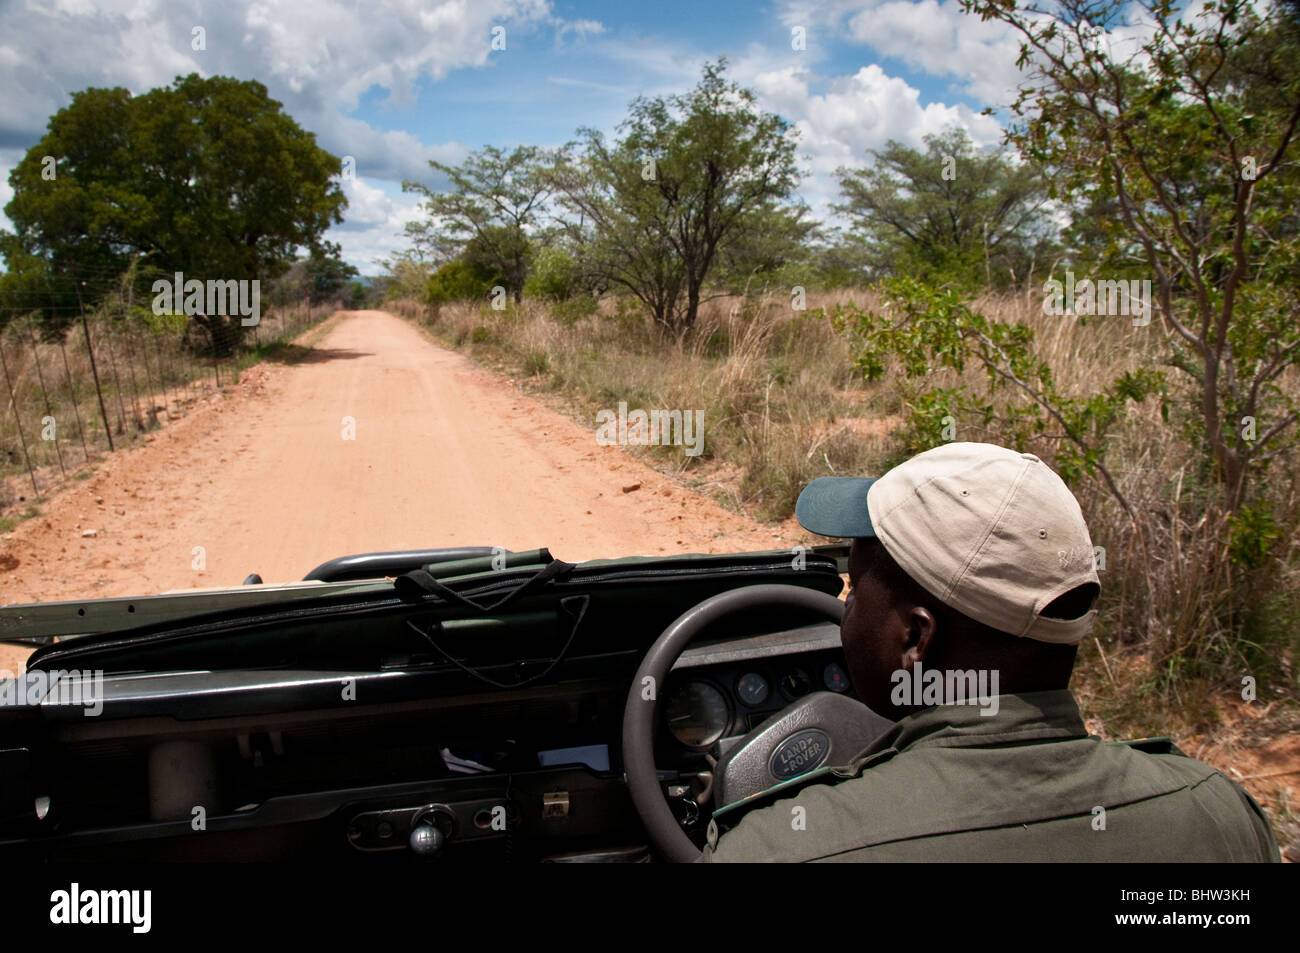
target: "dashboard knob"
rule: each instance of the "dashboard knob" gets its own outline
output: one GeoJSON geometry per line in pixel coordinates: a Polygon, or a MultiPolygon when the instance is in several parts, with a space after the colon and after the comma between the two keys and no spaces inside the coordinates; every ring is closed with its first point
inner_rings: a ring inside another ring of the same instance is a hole
{"type": "Polygon", "coordinates": [[[417,824],[411,832],[409,839],[409,847],[417,856],[430,857],[439,854],[446,842],[446,835],[431,822],[426,821],[417,824]]]}

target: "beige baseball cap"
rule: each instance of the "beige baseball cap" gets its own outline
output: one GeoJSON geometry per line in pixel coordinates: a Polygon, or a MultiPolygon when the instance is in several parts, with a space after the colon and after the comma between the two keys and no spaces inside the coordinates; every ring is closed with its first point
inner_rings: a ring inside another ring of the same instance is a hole
{"type": "Polygon", "coordinates": [[[799,496],[796,506],[797,521],[812,533],[839,538],[877,537],[897,564],[922,587],[952,609],[1003,632],[1046,642],[1076,644],[1090,631],[1097,610],[1071,620],[1041,615],[1055,599],[1086,583],[1099,585],[1092,542],[1077,500],[1057,474],[1035,455],[984,443],[953,442],[926,451],[897,466],[878,479],[825,477],[812,481],[799,496]]]}

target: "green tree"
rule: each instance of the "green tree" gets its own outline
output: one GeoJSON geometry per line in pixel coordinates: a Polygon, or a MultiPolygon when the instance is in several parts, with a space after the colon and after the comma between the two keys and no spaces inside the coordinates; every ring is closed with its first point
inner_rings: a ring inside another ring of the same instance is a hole
{"type": "Polygon", "coordinates": [[[1300,358],[1300,245],[1295,210],[1300,199],[1300,167],[1294,158],[1300,111],[1300,51],[1295,20],[1276,5],[1262,9],[1247,0],[1213,0],[1193,15],[1169,0],[1137,3],[1152,28],[1139,46],[1106,43],[1105,30],[1127,22],[1127,0],[1064,0],[1048,8],[996,0],[962,0],[965,10],[1006,23],[1020,34],[1027,81],[1012,109],[1017,120],[1007,135],[1026,156],[1056,171],[1059,188],[1093,208],[1114,209],[1112,216],[1094,221],[1091,234],[1101,242],[1097,261],[1127,267],[1140,260],[1153,284],[1154,306],[1170,336],[1168,363],[1184,375],[1196,409],[1188,422],[1219,476],[1222,502],[1229,514],[1243,503],[1268,462],[1293,443],[1300,409],[1277,382],[1300,358]],[[1268,80],[1261,89],[1251,78],[1268,80]]]}
{"type": "Polygon", "coordinates": [[[578,288],[578,264],[574,257],[562,247],[552,246],[542,248],[537,254],[534,269],[525,286],[525,292],[528,296],[554,303],[566,301],[578,288]]]}
{"type": "Polygon", "coordinates": [[[407,249],[379,262],[386,272],[375,283],[382,295],[381,300],[395,300],[408,299],[423,300],[427,293],[429,280],[434,268],[415,249],[407,249]]]}
{"type": "Polygon", "coordinates": [[[819,230],[818,241],[809,251],[815,271],[817,285],[824,289],[848,287],[861,287],[869,282],[872,274],[871,254],[860,235],[849,233],[840,228],[826,228],[819,230]]]}
{"type": "Polygon", "coordinates": [[[448,177],[452,188],[441,192],[419,183],[403,181],[403,190],[424,195],[428,220],[410,225],[406,231],[418,248],[427,250],[437,262],[451,249],[499,272],[516,302],[521,300],[532,254],[529,232],[534,228],[552,189],[542,169],[552,161],[552,152],[537,147],[519,146],[509,152],[489,145],[456,167],[430,160],[430,167],[448,177]]]}
{"type": "Polygon", "coordinates": [[[567,223],[574,246],[584,247],[584,267],[600,282],[629,291],[646,305],[658,326],[675,335],[693,327],[705,290],[723,251],[786,201],[796,187],[795,145],[788,121],[756,108],[754,94],[725,79],[725,59],[705,66],[700,83],[689,94],[635,99],[612,144],[594,129],[581,129],[582,155],[560,162],[552,175],[562,204],[572,214],[567,223]]]}
{"type": "Polygon", "coordinates": [[[306,262],[305,272],[307,280],[307,289],[313,303],[325,301],[330,299],[351,297],[352,293],[348,286],[350,280],[359,274],[358,270],[340,257],[341,247],[336,243],[324,242],[319,249],[313,249],[306,262]]]}
{"type": "Polygon", "coordinates": [[[372,294],[370,286],[364,280],[350,280],[347,285],[342,299],[345,307],[351,310],[355,310],[369,307],[372,294]]]}
{"type": "MultiPolygon", "coordinates": [[[[340,220],[347,200],[333,179],[340,171],[340,160],[317,146],[314,135],[300,128],[259,82],[192,75],[136,97],[123,89],[90,89],[74,94],[72,102],[51,118],[47,132],[9,175],[15,194],[4,210],[15,230],[0,236],[0,248],[15,278],[5,283],[28,306],[41,305],[56,324],[69,322],[82,298],[104,295],[132,257],[142,255],[143,271],[208,280],[271,279],[286,270],[300,247],[318,248],[323,231],[340,220]]],[[[195,318],[218,341],[237,343],[245,330],[238,316],[199,315],[195,318]]]]}
{"type": "Polygon", "coordinates": [[[501,280],[499,273],[490,266],[481,262],[462,259],[444,264],[429,277],[424,299],[429,303],[446,303],[455,301],[485,299],[493,286],[501,280]]]}
{"type": "Polygon", "coordinates": [[[844,202],[835,207],[852,219],[876,275],[909,275],[933,281],[953,281],[962,287],[1003,286],[1022,280],[1050,253],[1054,229],[1046,210],[1048,184],[1039,168],[1028,164],[1016,165],[1005,155],[977,151],[965,131],[957,127],[938,135],[926,136],[924,153],[891,140],[883,150],[871,151],[875,161],[869,168],[836,170],[844,202]]]}
{"type": "Polygon", "coordinates": [[[1130,401],[1139,402],[1164,391],[1164,377],[1150,369],[1122,373],[1099,390],[1079,397],[1060,385],[1056,372],[1036,349],[1033,330],[1025,324],[990,319],[978,312],[952,287],[937,289],[914,277],[885,278],[879,285],[881,308],[864,312],[854,306],[838,309],[831,315],[834,326],[850,338],[855,368],[869,382],[882,377],[888,356],[898,361],[905,402],[914,410],[902,437],[906,457],[949,439],[943,429],[960,415],[989,427],[996,422],[1007,444],[1022,447],[1046,431],[1054,431],[1061,437],[1055,463],[1062,477],[1071,482],[1083,476],[1097,476],[1131,520],[1136,515],[1104,460],[1107,441],[1130,401]],[[935,387],[931,376],[939,367],[962,373],[968,364],[984,370],[984,386],[935,387]]]}
{"type": "Polygon", "coordinates": [[[717,256],[716,283],[737,294],[746,294],[754,285],[755,279],[760,277],[769,281],[807,273],[810,281],[813,274],[810,244],[818,232],[816,223],[809,219],[809,209],[805,204],[789,206],[769,206],[755,211],[744,229],[739,230],[731,240],[721,244],[717,256]]]}

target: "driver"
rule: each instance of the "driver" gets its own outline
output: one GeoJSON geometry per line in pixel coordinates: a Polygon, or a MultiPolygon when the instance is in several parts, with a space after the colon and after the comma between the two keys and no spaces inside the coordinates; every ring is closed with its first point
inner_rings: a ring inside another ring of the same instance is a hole
{"type": "Polygon", "coordinates": [[[1166,742],[1106,743],[1088,734],[1068,685],[1078,644],[1091,629],[1099,587],[1090,536],[1078,503],[1060,478],[1034,455],[980,443],[950,443],[915,456],[878,479],[823,477],[812,482],[797,499],[796,517],[809,532],[853,540],[841,640],[854,689],[868,707],[899,722],[845,766],[753,799],[761,804],[724,834],[711,822],[702,861],[1279,861],[1278,846],[1260,807],[1240,786],[1166,742]]]}

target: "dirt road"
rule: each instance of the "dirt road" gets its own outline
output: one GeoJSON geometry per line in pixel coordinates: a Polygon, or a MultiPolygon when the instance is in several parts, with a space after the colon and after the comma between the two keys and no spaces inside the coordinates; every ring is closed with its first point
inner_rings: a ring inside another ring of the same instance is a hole
{"type": "MultiPolygon", "coordinates": [[[[42,506],[42,516],[21,524],[0,543],[0,601],[6,604],[140,594],[238,583],[255,571],[267,582],[296,580],[328,558],[361,552],[462,545],[498,545],[515,550],[546,546],[566,561],[621,555],[775,549],[799,542],[751,523],[688,491],[614,447],[598,446],[593,432],[516,391],[507,381],[434,344],[413,326],[381,311],[344,313],[298,361],[254,367],[236,386],[157,434],[144,446],[116,454],[42,506]]],[[[0,645],[0,668],[13,668],[23,654],[0,645]]]]}

